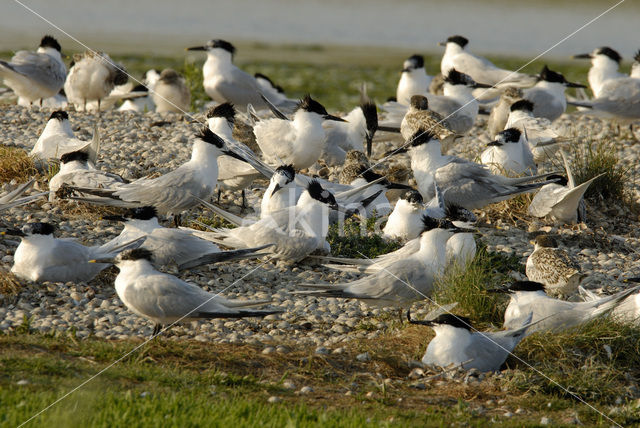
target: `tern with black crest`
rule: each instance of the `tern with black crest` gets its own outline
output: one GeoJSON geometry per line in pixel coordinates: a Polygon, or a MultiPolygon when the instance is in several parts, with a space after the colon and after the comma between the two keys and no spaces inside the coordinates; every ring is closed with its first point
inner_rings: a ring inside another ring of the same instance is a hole
{"type": "Polygon", "coordinates": [[[404,61],[400,79],[398,83],[396,94],[396,99],[399,104],[410,105],[410,100],[413,95],[423,95],[427,92],[433,78],[432,76],[427,75],[424,64],[424,56],[416,54],[404,61]]]}

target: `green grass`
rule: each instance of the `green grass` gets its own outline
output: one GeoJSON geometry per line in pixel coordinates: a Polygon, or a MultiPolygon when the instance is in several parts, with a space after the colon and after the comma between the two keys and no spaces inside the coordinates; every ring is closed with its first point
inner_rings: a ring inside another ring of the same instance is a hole
{"type": "Polygon", "coordinates": [[[327,240],[331,247],[331,254],[336,257],[359,258],[373,258],[396,250],[401,247],[400,241],[384,239],[376,228],[380,219],[373,215],[363,221],[358,217],[352,217],[348,219],[342,224],[335,224],[330,226],[328,231],[327,240]]]}

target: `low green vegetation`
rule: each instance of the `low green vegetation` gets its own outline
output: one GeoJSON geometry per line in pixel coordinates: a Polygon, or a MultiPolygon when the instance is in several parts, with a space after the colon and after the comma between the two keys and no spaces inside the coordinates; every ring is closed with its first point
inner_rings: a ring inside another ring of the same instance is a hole
{"type": "Polygon", "coordinates": [[[400,241],[384,239],[376,228],[379,218],[374,215],[364,220],[355,216],[348,219],[341,224],[337,223],[330,226],[327,239],[331,247],[331,252],[333,256],[351,258],[373,258],[396,250],[401,247],[400,241]]]}

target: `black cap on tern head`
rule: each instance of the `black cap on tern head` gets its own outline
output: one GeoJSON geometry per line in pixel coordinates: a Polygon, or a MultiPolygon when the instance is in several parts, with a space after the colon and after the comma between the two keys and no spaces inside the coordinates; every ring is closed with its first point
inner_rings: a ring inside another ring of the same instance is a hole
{"type": "Polygon", "coordinates": [[[69,119],[68,113],[66,111],[62,110],[59,110],[55,111],[50,115],[49,120],[54,119],[56,119],[60,121],[67,120],[69,119]]]}
{"type": "Polygon", "coordinates": [[[39,47],[48,47],[53,48],[60,52],[61,51],[61,47],[57,40],[53,37],[49,35],[45,35],[41,40],[39,47]]]}
{"type": "Polygon", "coordinates": [[[539,75],[540,79],[548,82],[559,83],[564,83],[567,81],[566,80],[562,74],[551,70],[545,65],[541,71],[539,75]]]}
{"type": "Polygon", "coordinates": [[[415,54],[410,57],[404,62],[404,67],[403,71],[409,71],[420,68],[424,68],[424,59],[423,55],[415,54]]]}
{"type": "Polygon", "coordinates": [[[599,54],[604,55],[617,62],[618,63],[620,63],[622,59],[621,55],[618,52],[613,49],[609,47],[601,47],[597,49],[596,54],[599,54]]]}
{"type": "Polygon", "coordinates": [[[132,92],[148,92],[148,88],[144,85],[143,84],[139,84],[134,87],[133,86],[132,92]]]}
{"type": "Polygon", "coordinates": [[[427,97],[426,97],[422,95],[413,95],[410,99],[410,106],[418,110],[428,110],[429,106],[427,97]]]}
{"type": "Polygon", "coordinates": [[[306,94],[299,102],[296,110],[304,110],[308,112],[313,112],[323,116],[328,115],[328,113],[324,106],[323,106],[318,102],[311,98],[310,94],[306,94]]]}
{"type": "Polygon", "coordinates": [[[220,117],[225,118],[230,124],[234,124],[236,111],[232,103],[228,102],[225,102],[209,109],[206,115],[207,118],[220,117]]]}
{"type": "Polygon", "coordinates": [[[123,251],[116,259],[120,261],[128,260],[132,261],[139,260],[146,260],[151,262],[153,258],[152,252],[147,249],[143,248],[138,248],[136,249],[123,251]]]}
{"type": "Polygon", "coordinates": [[[434,319],[430,323],[433,325],[449,325],[453,327],[458,328],[465,329],[469,331],[471,330],[472,326],[470,319],[466,317],[462,316],[445,313],[440,315],[434,319]]]}
{"type": "Polygon", "coordinates": [[[505,130],[498,133],[498,137],[499,135],[503,141],[507,143],[517,143],[519,140],[521,136],[521,131],[516,128],[509,128],[505,130]]]}
{"type": "Polygon", "coordinates": [[[519,291],[544,291],[544,284],[538,282],[532,281],[515,281],[509,285],[508,290],[512,292],[519,291]]]}
{"type": "Polygon", "coordinates": [[[452,42],[457,44],[461,47],[463,48],[468,44],[469,40],[466,38],[462,36],[458,35],[454,35],[447,38],[447,43],[452,42]]]}
{"type": "Polygon", "coordinates": [[[360,107],[362,111],[365,118],[366,123],[366,127],[370,134],[374,134],[378,127],[378,120],[377,109],[375,103],[369,101],[361,104],[360,107]]]}
{"type": "Polygon", "coordinates": [[[55,229],[53,225],[49,223],[39,222],[35,222],[33,223],[27,223],[23,228],[24,232],[29,235],[37,235],[35,234],[44,235],[52,235],[55,229]]]}
{"type": "Polygon", "coordinates": [[[565,186],[568,184],[568,178],[559,174],[552,174],[545,177],[546,180],[556,180],[555,183],[556,184],[560,185],[565,186]]]}
{"type": "Polygon", "coordinates": [[[207,143],[214,145],[219,148],[224,147],[224,140],[214,133],[206,126],[201,129],[201,131],[195,136],[198,138],[207,143]]]}
{"type": "Polygon", "coordinates": [[[311,197],[316,200],[331,206],[337,206],[337,203],[333,194],[327,190],[322,187],[320,183],[316,180],[311,180],[307,186],[307,190],[311,197]]]}
{"type": "Polygon", "coordinates": [[[284,89],[279,85],[275,84],[269,77],[264,74],[258,72],[254,74],[254,76],[257,80],[259,78],[268,81],[271,86],[272,87],[279,93],[283,94],[284,93],[284,89]]]}
{"type": "Polygon", "coordinates": [[[232,55],[236,54],[235,53],[236,49],[230,42],[220,39],[213,39],[208,42],[207,45],[210,48],[219,48],[225,50],[231,54],[232,55]]]}
{"type": "Polygon", "coordinates": [[[640,62],[640,50],[639,50],[635,53],[634,58],[633,56],[635,62],[640,62]]]}
{"type": "Polygon", "coordinates": [[[523,111],[532,112],[534,107],[534,103],[530,101],[525,99],[521,99],[513,103],[510,108],[510,111],[523,111]]]}
{"type": "Polygon", "coordinates": [[[154,206],[144,206],[142,207],[138,207],[127,210],[125,216],[128,218],[140,220],[149,220],[153,218],[157,217],[157,212],[154,206]]]}
{"type": "Polygon", "coordinates": [[[295,170],[293,165],[291,164],[287,164],[289,165],[282,165],[277,168],[276,168],[275,172],[277,173],[281,173],[287,177],[287,181],[288,183],[293,181],[295,177],[295,170]]]}
{"type": "Polygon", "coordinates": [[[60,162],[64,164],[64,163],[68,163],[74,161],[88,162],[88,153],[84,151],[73,151],[75,152],[71,152],[63,154],[60,159],[60,162]]]}
{"type": "Polygon", "coordinates": [[[122,64],[115,64],[116,72],[113,80],[114,84],[114,85],[118,86],[126,84],[128,80],[129,76],[125,68],[122,64]]]}
{"type": "MultiPolygon", "coordinates": [[[[443,219],[438,219],[431,217],[427,214],[424,214],[422,217],[423,230],[422,231],[424,232],[439,228],[447,228],[446,223],[443,222],[443,219]]],[[[450,225],[453,227],[453,224],[450,225]]]]}
{"type": "Polygon", "coordinates": [[[402,195],[401,199],[407,200],[408,202],[418,204],[422,204],[423,202],[423,198],[421,194],[418,191],[414,190],[409,190],[402,195]]]}
{"type": "Polygon", "coordinates": [[[475,82],[471,77],[452,68],[447,74],[444,79],[446,83],[454,85],[473,85],[475,82]]]}

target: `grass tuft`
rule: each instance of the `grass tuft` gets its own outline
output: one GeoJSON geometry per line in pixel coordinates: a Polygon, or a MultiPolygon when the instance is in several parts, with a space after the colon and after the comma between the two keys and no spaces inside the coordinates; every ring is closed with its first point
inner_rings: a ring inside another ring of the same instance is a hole
{"type": "Polygon", "coordinates": [[[14,147],[0,146],[0,182],[8,182],[12,180],[22,183],[26,182],[36,175],[38,171],[33,160],[24,149],[14,147]]]}
{"type": "Polygon", "coordinates": [[[215,214],[211,217],[200,216],[193,222],[188,226],[194,229],[203,231],[207,231],[209,230],[197,223],[202,223],[212,228],[225,228],[229,229],[237,227],[236,225],[231,223],[215,214]]]}
{"type": "Polygon", "coordinates": [[[201,111],[205,104],[211,100],[204,90],[203,84],[202,63],[198,61],[194,62],[190,62],[185,59],[183,66],[181,67],[179,71],[185,78],[186,82],[191,94],[191,105],[190,107],[191,111],[201,111]]]}
{"type": "Polygon", "coordinates": [[[466,267],[454,266],[447,271],[443,277],[436,281],[434,297],[439,304],[458,302],[457,310],[470,317],[474,323],[502,324],[505,305],[498,296],[487,292],[486,290],[507,282],[512,278],[508,274],[513,271],[523,272],[524,268],[516,255],[508,256],[501,253],[488,251],[486,245],[479,241],[477,241],[478,249],[475,257],[466,267]]]}
{"type": "Polygon", "coordinates": [[[620,164],[615,142],[608,138],[597,141],[587,139],[581,144],[572,145],[574,151],[573,161],[571,165],[577,184],[583,183],[600,174],[606,174],[597,179],[590,185],[585,194],[585,198],[603,200],[624,200],[625,184],[629,180],[630,170],[620,164]]]}
{"type": "Polygon", "coordinates": [[[331,246],[331,252],[333,256],[352,258],[373,258],[396,250],[401,247],[400,242],[395,240],[386,240],[375,230],[379,219],[373,215],[365,220],[356,217],[352,217],[344,221],[344,223],[331,225],[327,236],[327,240],[331,246]]]}
{"type": "Polygon", "coordinates": [[[23,287],[18,277],[17,277],[12,273],[8,271],[0,271],[0,294],[4,296],[12,296],[16,295],[20,292],[23,287]]]}

